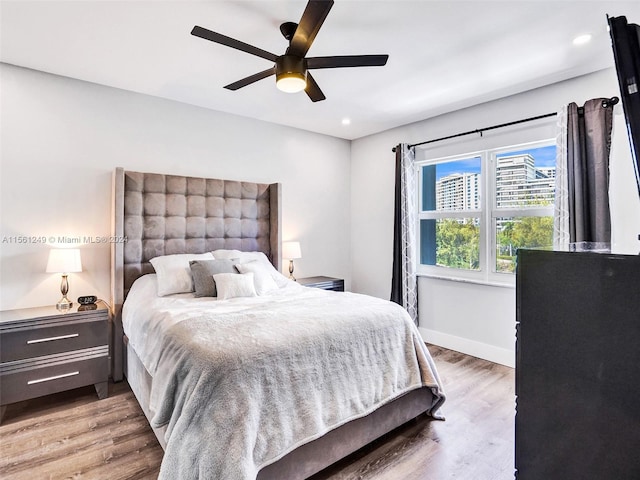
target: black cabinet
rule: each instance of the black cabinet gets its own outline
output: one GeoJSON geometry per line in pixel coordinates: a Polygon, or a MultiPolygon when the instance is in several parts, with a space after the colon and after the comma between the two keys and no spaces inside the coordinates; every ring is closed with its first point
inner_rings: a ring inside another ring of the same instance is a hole
{"type": "Polygon", "coordinates": [[[516,370],[516,478],[520,480],[607,480],[640,479],[640,256],[620,255],[600,253],[519,250],[518,255],[516,287],[517,325],[516,370]]]}
{"type": "Polygon", "coordinates": [[[326,290],[339,291],[344,292],[344,280],[337,278],[322,276],[311,277],[301,278],[297,279],[298,283],[307,287],[320,288],[326,290]]]}

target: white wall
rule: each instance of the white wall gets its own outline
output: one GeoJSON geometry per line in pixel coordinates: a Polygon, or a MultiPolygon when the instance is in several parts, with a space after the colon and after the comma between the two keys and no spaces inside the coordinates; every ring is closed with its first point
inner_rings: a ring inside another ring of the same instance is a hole
{"type": "MultiPolygon", "coordinates": [[[[15,244],[5,240],[12,236],[106,235],[110,232],[111,174],[116,165],[133,170],[267,182],[283,183],[283,240],[301,240],[304,257],[296,262],[296,276],[329,275],[345,278],[352,290],[388,299],[391,285],[394,155],[390,149],[399,142],[410,143],[557,110],[570,101],[581,103],[593,97],[619,95],[614,70],[604,71],[452,113],[349,142],[333,138],[57,76],[0,64],[1,139],[0,188],[0,309],[52,304],[59,299],[59,276],[44,273],[49,246],[40,244],[15,244]]],[[[505,363],[513,356],[514,289],[421,278],[419,284],[421,328],[427,340],[505,363]]],[[[640,206],[634,181],[621,106],[616,107],[611,169],[611,197],[614,251],[639,252],[640,206]]],[[[109,299],[109,246],[82,246],[84,272],[70,275],[70,299],[88,293],[109,299]]]]}
{"type": "MultiPolygon", "coordinates": [[[[351,195],[352,217],[351,247],[352,255],[352,290],[389,299],[391,280],[393,220],[394,158],[391,148],[400,142],[412,143],[556,111],[563,105],[574,101],[581,104],[590,98],[620,96],[614,69],[603,71],[458,111],[353,141],[351,153],[351,195]]],[[[428,341],[488,359],[512,365],[514,361],[515,289],[509,288],[479,285],[422,277],[419,281],[419,310],[421,331],[428,341]]],[[[615,110],[615,120],[610,166],[611,176],[612,240],[614,252],[637,253],[640,249],[637,235],[640,231],[640,202],[635,184],[622,110],[619,104],[615,110]]],[[[457,142],[474,142],[472,137],[457,142]]]]}
{"type": "MultiPolygon", "coordinates": [[[[11,236],[98,236],[110,233],[111,172],[118,166],[131,170],[283,184],[283,239],[301,241],[303,258],[296,261],[296,276],[332,275],[350,280],[349,236],[350,232],[350,142],[334,138],[71,79],[0,63],[1,130],[0,211],[1,224],[0,309],[7,309],[53,304],[60,298],[59,275],[44,273],[50,246],[37,243],[11,244],[11,236]]],[[[108,300],[110,296],[109,245],[83,245],[82,250],[84,272],[70,275],[70,299],[91,293],[108,300]]]]}

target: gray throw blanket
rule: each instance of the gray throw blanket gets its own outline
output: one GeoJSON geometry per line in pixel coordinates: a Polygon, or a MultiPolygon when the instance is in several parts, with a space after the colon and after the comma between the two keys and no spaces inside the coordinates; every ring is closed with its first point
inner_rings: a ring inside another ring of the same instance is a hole
{"type": "Polygon", "coordinates": [[[408,391],[425,386],[430,387],[436,397],[430,411],[433,415],[445,398],[432,360],[415,326],[402,308],[392,303],[361,295],[305,289],[301,293],[219,316],[191,315],[170,328],[157,348],[157,363],[151,396],[152,424],[156,427],[167,425],[167,445],[159,479],[215,479],[236,480],[255,479],[259,470],[294,449],[353,419],[364,416],[408,391]]]}

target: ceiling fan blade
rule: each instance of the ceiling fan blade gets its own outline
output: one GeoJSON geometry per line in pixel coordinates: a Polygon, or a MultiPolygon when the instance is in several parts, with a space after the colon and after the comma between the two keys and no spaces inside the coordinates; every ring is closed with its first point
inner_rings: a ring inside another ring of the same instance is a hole
{"type": "Polygon", "coordinates": [[[310,73],[307,73],[307,85],[305,91],[311,100],[314,102],[325,100],[326,98],[318,85],[315,80],[310,73]]]}
{"type": "Polygon", "coordinates": [[[220,44],[243,51],[247,53],[261,57],[274,62],[277,58],[277,55],[232,38],[195,25],[191,33],[192,35],[220,44]]]}
{"type": "Polygon", "coordinates": [[[346,67],[382,66],[384,66],[387,62],[389,55],[354,55],[352,56],[338,56],[318,57],[306,58],[307,69],[341,68],[346,67]]]}
{"type": "Polygon", "coordinates": [[[275,67],[271,67],[271,68],[247,77],[225,86],[224,88],[234,91],[251,84],[275,74],[275,67]]]}
{"type": "Polygon", "coordinates": [[[333,0],[310,0],[307,5],[303,13],[302,17],[294,34],[291,39],[289,48],[287,50],[287,54],[304,57],[309,49],[325,19],[332,7],[334,2],[333,0]]]}

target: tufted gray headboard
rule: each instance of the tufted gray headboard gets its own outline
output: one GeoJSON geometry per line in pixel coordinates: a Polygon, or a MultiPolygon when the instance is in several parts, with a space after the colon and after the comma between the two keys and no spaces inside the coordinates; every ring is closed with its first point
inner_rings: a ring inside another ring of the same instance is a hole
{"type": "MultiPolygon", "coordinates": [[[[156,256],[180,253],[202,253],[222,248],[264,252],[279,272],[281,268],[281,188],[279,183],[267,184],[125,171],[121,168],[116,168],[113,178],[113,198],[111,260],[112,271],[111,278],[112,302],[116,323],[119,321],[122,305],[131,286],[138,277],[154,271],[149,261],[156,256]]],[[[114,351],[119,347],[117,337],[114,342],[114,351]]]]}

